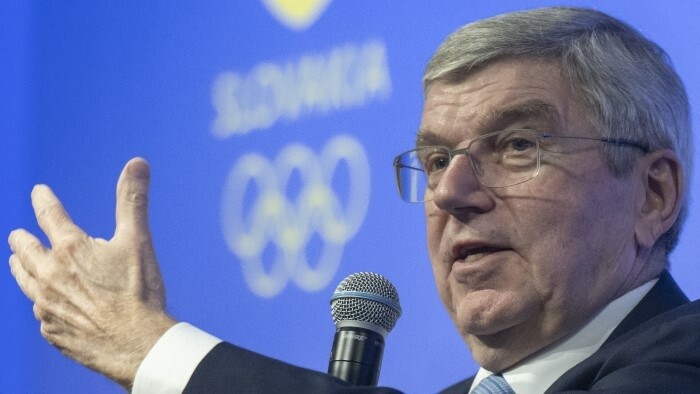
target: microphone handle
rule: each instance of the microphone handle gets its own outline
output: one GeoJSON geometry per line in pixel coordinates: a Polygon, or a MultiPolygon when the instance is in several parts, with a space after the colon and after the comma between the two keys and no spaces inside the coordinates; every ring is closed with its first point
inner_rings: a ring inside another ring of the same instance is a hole
{"type": "Polygon", "coordinates": [[[329,374],[343,380],[353,386],[377,386],[384,348],[384,336],[374,331],[358,327],[342,327],[336,329],[328,369],[329,374]]]}

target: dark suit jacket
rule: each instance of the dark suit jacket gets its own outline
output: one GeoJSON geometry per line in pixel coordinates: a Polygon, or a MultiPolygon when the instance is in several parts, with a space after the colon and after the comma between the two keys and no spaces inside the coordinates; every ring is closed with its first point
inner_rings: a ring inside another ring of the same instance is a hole
{"type": "MultiPolygon", "coordinates": [[[[548,389],[548,393],[591,391],[615,393],[700,393],[700,301],[690,303],[668,273],[664,272],[655,286],[620,324],[596,353],[567,372],[548,389]]],[[[292,392],[345,393],[353,392],[372,393],[397,393],[395,389],[367,387],[348,387],[341,381],[322,373],[299,368],[246,350],[227,343],[220,343],[199,364],[185,389],[185,393],[256,393],[292,392]]],[[[444,393],[468,393],[473,377],[447,388],[444,393]]]]}

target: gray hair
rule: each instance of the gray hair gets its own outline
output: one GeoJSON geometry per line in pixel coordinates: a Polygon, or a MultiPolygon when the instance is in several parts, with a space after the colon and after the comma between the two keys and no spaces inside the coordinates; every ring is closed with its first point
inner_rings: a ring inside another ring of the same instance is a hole
{"type": "MultiPolygon", "coordinates": [[[[677,152],[688,184],[692,167],[692,138],[689,103],[683,84],[663,49],[643,36],[632,27],[606,14],[590,9],[553,7],[500,15],[466,25],[449,36],[441,45],[428,64],[423,79],[425,94],[433,83],[440,80],[457,83],[467,77],[472,70],[485,67],[492,62],[506,58],[559,59],[563,76],[570,81],[578,100],[601,136],[636,140],[648,144],[652,151],[667,148],[677,152]]],[[[603,153],[613,174],[620,177],[630,173],[640,152],[630,149],[617,149],[614,145],[602,144],[603,153]]],[[[676,222],[655,244],[655,251],[667,256],[677,243],[681,227],[687,214],[689,193],[687,186],[680,214],[676,222]]]]}

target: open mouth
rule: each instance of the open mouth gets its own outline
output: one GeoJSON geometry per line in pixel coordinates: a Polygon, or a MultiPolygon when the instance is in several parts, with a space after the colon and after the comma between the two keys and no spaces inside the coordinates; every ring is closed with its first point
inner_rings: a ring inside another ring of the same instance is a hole
{"type": "Polygon", "coordinates": [[[501,248],[489,246],[483,246],[479,247],[464,247],[460,249],[455,259],[455,261],[466,263],[474,262],[492,254],[505,250],[504,248],[501,248]]]}

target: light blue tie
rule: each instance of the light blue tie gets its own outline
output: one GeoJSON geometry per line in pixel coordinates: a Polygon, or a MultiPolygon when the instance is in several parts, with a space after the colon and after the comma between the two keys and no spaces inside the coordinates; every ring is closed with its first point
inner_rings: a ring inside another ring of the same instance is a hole
{"type": "Polygon", "coordinates": [[[512,389],[503,377],[504,376],[500,375],[492,375],[482,380],[472,392],[472,394],[515,394],[512,389]]]}

